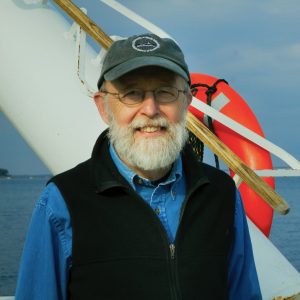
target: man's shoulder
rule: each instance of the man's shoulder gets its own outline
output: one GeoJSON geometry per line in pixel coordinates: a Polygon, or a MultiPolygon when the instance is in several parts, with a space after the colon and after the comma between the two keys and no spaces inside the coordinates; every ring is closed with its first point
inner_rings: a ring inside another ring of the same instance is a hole
{"type": "Polygon", "coordinates": [[[53,185],[56,186],[59,192],[69,208],[70,208],[70,203],[79,195],[85,194],[85,191],[89,189],[94,184],[92,172],[90,159],[85,161],[70,169],[58,174],[54,176],[48,181],[47,186],[53,185]]]}
{"type": "Polygon", "coordinates": [[[72,181],[73,183],[78,181],[80,182],[89,176],[91,171],[91,159],[89,159],[72,168],[60,173],[56,175],[51,178],[50,179],[47,184],[51,183],[52,182],[59,186],[59,183],[67,182],[72,181]]]}

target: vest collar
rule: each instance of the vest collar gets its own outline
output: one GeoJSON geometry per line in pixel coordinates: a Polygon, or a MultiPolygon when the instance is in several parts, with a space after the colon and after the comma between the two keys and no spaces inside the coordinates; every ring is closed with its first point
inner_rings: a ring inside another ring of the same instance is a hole
{"type": "Polygon", "coordinates": [[[101,133],[97,140],[92,152],[91,163],[91,168],[92,176],[95,182],[97,188],[97,192],[101,193],[109,189],[116,188],[130,189],[131,188],[127,181],[121,175],[113,162],[109,152],[109,141],[107,136],[108,132],[108,128],[105,131],[101,133]]]}
{"type": "MultiPolygon", "coordinates": [[[[109,152],[109,141],[107,136],[108,130],[108,129],[101,133],[96,142],[92,152],[91,163],[91,171],[92,177],[97,188],[97,192],[101,193],[113,188],[132,189],[130,185],[126,180],[119,172],[113,161],[109,152]]],[[[198,162],[195,156],[192,151],[191,147],[187,144],[183,151],[183,164],[184,176],[186,177],[187,189],[187,193],[202,184],[209,183],[209,179],[207,177],[205,173],[201,162],[198,162]]]]}
{"type": "Polygon", "coordinates": [[[207,183],[210,183],[208,176],[207,176],[203,167],[203,163],[200,161],[198,161],[190,145],[187,143],[184,148],[183,151],[182,155],[183,159],[183,167],[184,173],[186,180],[186,189],[187,195],[198,187],[207,183]]]}

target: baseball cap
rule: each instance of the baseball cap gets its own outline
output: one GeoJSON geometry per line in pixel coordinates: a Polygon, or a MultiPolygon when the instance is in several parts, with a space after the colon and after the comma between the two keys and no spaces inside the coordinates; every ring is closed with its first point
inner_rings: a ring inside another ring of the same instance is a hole
{"type": "Polygon", "coordinates": [[[104,59],[100,77],[97,84],[99,89],[104,81],[105,80],[113,81],[129,72],[142,67],[151,66],[158,66],[169,70],[181,76],[190,84],[190,78],[189,71],[182,52],[178,45],[171,38],[161,38],[154,34],[146,34],[136,35],[123,39],[115,41],[108,50],[108,51],[104,59]]]}

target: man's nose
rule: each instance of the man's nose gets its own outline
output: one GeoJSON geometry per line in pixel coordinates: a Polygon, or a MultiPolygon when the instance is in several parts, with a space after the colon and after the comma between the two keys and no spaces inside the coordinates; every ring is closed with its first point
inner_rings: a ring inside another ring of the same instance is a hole
{"type": "Polygon", "coordinates": [[[144,99],[142,103],[141,112],[149,117],[152,117],[158,114],[160,110],[159,108],[159,104],[156,102],[154,94],[152,91],[147,91],[146,93],[145,91],[144,99]]]}

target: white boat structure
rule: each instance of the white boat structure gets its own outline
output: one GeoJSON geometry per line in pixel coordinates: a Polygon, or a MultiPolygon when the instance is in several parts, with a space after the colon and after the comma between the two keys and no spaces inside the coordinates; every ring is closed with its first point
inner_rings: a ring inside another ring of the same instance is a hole
{"type": "MultiPolygon", "coordinates": [[[[96,59],[97,55],[90,45],[85,44],[85,34],[76,24],[71,27],[67,21],[55,10],[48,6],[47,1],[37,0],[1,0],[0,5],[0,26],[1,30],[0,65],[0,109],[46,165],[53,174],[55,174],[70,168],[89,157],[93,145],[100,132],[107,127],[100,119],[92,101],[88,94],[93,92],[90,86],[96,87],[96,83],[99,73],[99,64],[96,59]]],[[[277,249],[256,227],[252,222],[248,220],[258,274],[264,300],[279,299],[300,299],[300,274],[277,249]]],[[[260,141],[270,151],[283,158],[291,168],[289,171],[269,171],[269,176],[284,175],[300,176],[300,163],[281,149],[265,141],[260,141]]],[[[106,3],[112,6],[136,21],[141,23],[150,30],[162,36],[166,34],[158,28],[120,5],[114,1],[105,0],[106,3]]],[[[203,104],[201,108],[207,114],[226,124],[226,116],[203,104]]],[[[233,124],[227,124],[247,135],[247,130],[233,124]]],[[[13,297],[0,297],[1,300],[13,299],[13,297]]]]}

